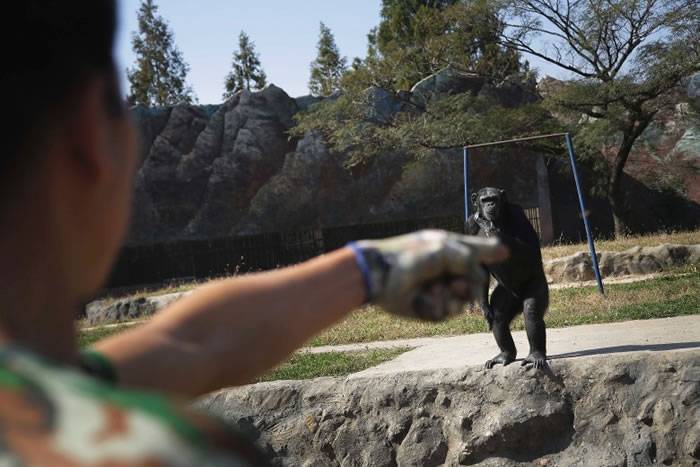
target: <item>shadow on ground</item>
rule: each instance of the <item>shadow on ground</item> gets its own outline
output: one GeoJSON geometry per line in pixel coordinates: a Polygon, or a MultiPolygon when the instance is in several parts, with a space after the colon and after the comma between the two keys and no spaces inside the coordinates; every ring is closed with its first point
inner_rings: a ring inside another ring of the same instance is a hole
{"type": "Polygon", "coordinates": [[[548,356],[548,360],[588,356],[595,355],[622,353],[628,352],[649,351],[656,352],[661,351],[676,350],[700,348],[700,342],[684,342],[664,344],[632,345],[624,345],[598,348],[572,352],[548,356]]]}

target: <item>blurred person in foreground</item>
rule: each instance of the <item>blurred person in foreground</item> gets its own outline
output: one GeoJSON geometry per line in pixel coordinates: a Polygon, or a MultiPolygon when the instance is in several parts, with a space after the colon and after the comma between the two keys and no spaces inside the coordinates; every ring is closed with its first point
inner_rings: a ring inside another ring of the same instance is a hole
{"type": "Polygon", "coordinates": [[[0,140],[0,222],[0,465],[265,465],[257,449],[216,419],[191,412],[182,401],[216,389],[251,382],[313,336],[365,303],[376,303],[390,313],[436,321],[461,311],[486,278],[479,264],[502,260],[507,253],[498,243],[439,231],[426,231],[385,240],[359,242],[291,268],[213,282],[178,302],[142,326],[107,339],[84,351],[77,348],[74,318],[78,309],[102,286],[127,230],[132,180],[137,166],[136,136],[120,97],[112,55],[116,8],[112,0],[39,1],[29,0],[6,7],[2,31],[3,63],[0,86],[6,119],[0,140]]]}

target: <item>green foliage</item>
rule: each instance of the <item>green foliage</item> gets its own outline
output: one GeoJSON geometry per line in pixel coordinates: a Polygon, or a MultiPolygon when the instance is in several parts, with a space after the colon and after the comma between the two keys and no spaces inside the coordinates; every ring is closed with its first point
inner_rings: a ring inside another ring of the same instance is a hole
{"type": "Polygon", "coordinates": [[[309,88],[312,95],[319,96],[329,96],[340,88],[340,81],[347,68],[346,63],[347,61],[345,57],[341,57],[333,35],[331,31],[325,24],[321,22],[319,40],[317,48],[317,57],[311,64],[311,75],[309,83],[309,88]]]}
{"type": "Polygon", "coordinates": [[[342,352],[308,353],[295,354],[288,360],[262,377],[260,381],[309,379],[326,376],[342,376],[361,371],[392,359],[409,350],[409,348],[397,348],[393,349],[382,349],[353,352],[342,352]]]}
{"type": "MultiPolygon", "coordinates": [[[[459,148],[469,143],[511,138],[545,131],[554,124],[546,110],[536,103],[513,108],[506,108],[492,102],[489,98],[463,93],[430,101],[423,107],[410,100],[395,99],[404,109],[393,114],[378,114],[372,110],[375,105],[376,94],[370,90],[359,96],[350,93],[341,95],[337,99],[316,105],[310,112],[296,117],[299,123],[292,133],[298,136],[309,130],[319,131],[336,151],[350,155],[347,161],[349,166],[363,163],[387,152],[405,153],[418,157],[430,156],[435,150],[459,148]]],[[[391,100],[395,95],[388,95],[391,100]]]]}
{"type": "Polygon", "coordinates": [[[439,58],[429,51],[431,42],[445,32],[446,25],[442,14],[447,7],[455,3],[455,0],[383,0],[381,14],[382,20],[377,30],[373,34],[373,45],[384,58],[393,57],[392,63],[397,67],[393,71],[396,89],[409,89],[411,85],[442,67],[439,63],[439,58]]]}
{"type": "Polygon", "coordinates": [[[341,81],[341,94],[338,98],[324,100],[305,113],[297,115],[297,126],[291,132],[296,137],[310,131],[320,132],[335,151],[348,154],[347,164],[352,165],[363,163],[383,153],[398,152],[417,157],[425,156],[436,150],[455,148],[471,143],[528,135],[546,130],[554,124],[545,110],[535,103],[518,108],[507,108],[492,97],[477,94],[483,86],[497,87],[505,82],[518,84],[532,83],[533,77],[526,64],[520,65],[517,53],[500,46],[496,39],[505,27],[498,19],[497,10],[485,0],[466,2],[442,1],[402,1],[384,0],[382,12],[382,24],[368,34],[368,51],[365,59],[355,61],[341,81]],[[475,88],[456,92],[449,91],[438,96],[412,96],[406,92],[427,75],[440,70],[448,70],[457,77],[475,81],[475,88]]]}
{"type": "Polygon", "coordinates": [[[78,345],[82,348],[91,346],[97,342],[108,337],[125,331],[133,327],[131,324],[124,324],[122,325],[115,325],[98,327],[87,330],[82,330],[78,332],[78,345]]]}
{"type": "MultiPolygon", "coordinates": [[[[369,48],[366,63],[368,70],[376,76],[391,77],[391,85],[379,84],[383,88],[398,90],[408,90],[421,79],[444,68],[448,65],[463,73],[476,73],[494,82],[500,81],[519,70],[519,58],[517,54],[499,45],[497,38],[503,27],[496,14],[499,9],[486,0],[473,0],[465,3],[454,0],[382,0],[381,24],[369,34],[369,48]]],[[[370,84],[378,85],[376,80],[370,84]]]]}
{"type": "Polygon", "coordinates": [[[223,99],[228,99],[236,93],[242,90],[259,90],[265,88],[267,78],[265,73],[262,68],[260,60],[258,55],[255,51],[254,44],[245,32],[241,31],[239,39],[238,51],[233,54],[232,70],[227,76],[225,82],[225,91],[223,95],[223,99]]]}
{"type": "Polygon", "coordinates": [[[500,41],[516,50],[538,57],[573,75],[574,79],[561,84],[547,94],[547,106],[570,123],[570,128],[576,132],[576,144],[583,156],[600,161],[596,165],[605,176],[605,188],[613,210],[616,234],[625,233],[623,193],[621,189],[622,173],[635,142],[659,112],[669,111],[675,103],[678,89],[683,79],[700,70],[700,0],[595,0],[563,3],[553,0],[512,0],[505,21],[512,25],[500,36],[500,41]]]}
{"type": "Polygon", "coordinates": [[[134,32],[132,36],[132,47],[137,57],[135,66],[126,70],[130,86],[128,101],[131,105],[160,106],[173,105],[183,103],[191,103],[196,99],[191,88],[186,82],[187,75],[189,68],[175,44],[173,34],[165,20],[157,14],[158,8],[153,0],[142,0],[138,13],[138,32],[134,32]]]}

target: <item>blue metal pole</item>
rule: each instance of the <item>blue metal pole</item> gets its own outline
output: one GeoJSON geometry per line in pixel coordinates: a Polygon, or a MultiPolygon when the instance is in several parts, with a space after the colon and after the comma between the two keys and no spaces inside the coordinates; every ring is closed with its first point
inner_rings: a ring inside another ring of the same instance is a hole
{"type": "Polygon", "coordinates": [[[599,268],[598,260],[593,240],[589,223],[577,168],[575,160],[573,145],[570,133],[565,133],[565,138],[571,165],[572,171],[574,178],[581,212],[587,238],[592,261],[594,272],[600,293],[605,296],[604,288],[599,268]]]}
{"type": "Polygon", "coordinates": [[[469,185],[468,181],[469,177],[469,159],[468,148],[465,146],[463,149],[463,169],[464,191],[464,217],[465,226],[469,216],[469,185]]]}

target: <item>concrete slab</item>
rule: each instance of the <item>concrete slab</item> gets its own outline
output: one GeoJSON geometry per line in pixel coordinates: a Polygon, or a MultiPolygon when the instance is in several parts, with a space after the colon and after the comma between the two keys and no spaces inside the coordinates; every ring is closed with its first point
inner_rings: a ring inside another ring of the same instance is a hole
{"type": "MultiPolygon", "coordinates": [[[[700,348],[700,315],[580,326],[547,330],[548,353],[551,360],[589,356],[600,356],[631,352],[680,351],[700,348]]],[[[349,376],[351,377],[379,376],[397,373],[484,365],[485,361],[499,352],[491,334],[484,333],[442,338],[430,338],[413,350],[405,353],[395,359],[349,376]]],[[[521,357],[526,356],[528,351],[527,337],[524,331],[513,332],[513,337],[521,357]]]]}

